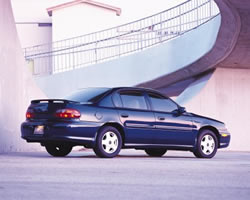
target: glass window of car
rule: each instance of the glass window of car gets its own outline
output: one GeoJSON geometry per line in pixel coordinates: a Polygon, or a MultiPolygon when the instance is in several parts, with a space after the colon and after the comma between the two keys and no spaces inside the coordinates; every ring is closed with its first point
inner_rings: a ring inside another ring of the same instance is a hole
{"type": "Polygon", "coordinates": [[[152,109],[155,111],[166,112],[172,112],[177,109],[178,109],[177,103],[176,105],[172,100],[159,95],[153,94],[149,94],[149,97],[152,105],[152,109]]]}
{"type": "Polygon", "coordinates": [[[118,93],[115,93],[115,95],[114,93],[112,97],[115,107],[122,107],[122,104],[120,96],[118,93]]]}
{"type": "Polygon", "coordinates": [[[87,89],[82,89],[75,92],[70,95],[65,97],[64,99],[71,100],[71,101],[84,102],[92,102],[92,103],[96,102],[108,93],[110,89],[108,88],[85,88],[87,89]]]}
{"type": "Polygon", "coordinates": [[[104,107],[114,107],[113,102],[111,96],[112,95],[108,95],[104,97],[98,104],[99,106],[104,107]]]}
{"type": "Polygon", "coordinates": [[[127,108],[136,109],[146,110],[147,109],[147,105],[145,99],[144,94],[143,94],[139,92],[124,92],[120,93],[120,95],[122,100],[123,106],[123,107],[127,108]]]}

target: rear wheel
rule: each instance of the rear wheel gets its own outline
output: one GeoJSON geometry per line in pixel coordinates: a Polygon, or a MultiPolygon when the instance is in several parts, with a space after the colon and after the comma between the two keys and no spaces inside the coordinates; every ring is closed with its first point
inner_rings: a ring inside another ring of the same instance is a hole
{"type": "Polygon", "coordinates": [[[199,158],[210,158],[214,157],[217,151],[218,145],[218,140],[216,136],[213,131],[205,129],[206,130],[202,130],[202,131],[198,137],[197,141],[197,145],[195,151],[193,152],[196,157],[199,158]]]}
{"type": "Polygon", "coordinates": [[[69,154],[71,151],[73,147],[71,145],[65,144],[57,144],[52,143],[48,144],[45,144],[46,151],[51,155],[55,157],[63,157],[69,154]]]}
{"type": "Polygon", "coordinates": [[[160,157],[164,155],[167,151],[166,149],[155,149],[151,148],[153,149],[145,149],[145,151],[149,156],[156,157],[160,157]]]}
{"type": "Polygon", "coordinates": [[[94,149],[94,151],[98,157],[106,158],[110,158],[114,157],[119,154],[120,150],[122,146],[122,140],[121,136],[119,132],[116,128],[110,126],[106,126],[108,127],[105,127],[100,130],[96,139],[96,145],[94,149]]]}

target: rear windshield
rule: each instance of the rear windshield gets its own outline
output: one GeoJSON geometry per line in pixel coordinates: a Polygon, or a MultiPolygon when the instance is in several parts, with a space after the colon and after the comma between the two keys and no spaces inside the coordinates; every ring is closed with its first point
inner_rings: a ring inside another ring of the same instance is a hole
{"type": "Polygon", "coordinates": [[[111,88],[85,88],[87,89],[82,89],[73,93],[70,95],[65,97],[64,99],[73,101],[82,102],[89,102],[93,103],[96,102],[106,94],[110,89],[111,88]]]}

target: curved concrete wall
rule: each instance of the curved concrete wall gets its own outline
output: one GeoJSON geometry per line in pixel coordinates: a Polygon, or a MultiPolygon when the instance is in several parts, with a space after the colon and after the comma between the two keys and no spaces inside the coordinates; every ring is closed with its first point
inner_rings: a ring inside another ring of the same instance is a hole
{"type": "Polygon", "coordinates": [[[31,99],[44,97],[44,95],[36,85],[25,63],[20,44],[18,39],[11,6],[9,0],[0,0],[0,59],[1,63],[0,70],[0,141],[0,153],[12,151],[23,151],[33,149],[40,149],[38,145],[29,145],[21,139],[20,125],[25,119],[25,113],[31,99]]]}
{"type": "MultiPolygon", "coordinates": [[[[159,90],[166,90],[181,82],[184,80],[191,79],[201,75],[201,73],[207,72],[209,70],[216,68],[218,63],[219,63],[229,56],[232,51],[236,50],[235,45],[239,36],[240,32],[244,32],[244,35],[247,35],[248,31],[248,24],[245,25],[245,29],[241,29],[241,18],[237,10],[229,1],[233,0],[215,0],[216,3],[220,10],[221,18],[221,24],[219,32],[215,43],[212,49],[204,56],[199,59],[195,62],[183,68],[172,73],[168,74],[156,79],[139,85],[141,87],[148,87],[159,90]]],[[[236,5],[241,5],[241,9],[238,10],[241,11],[247,15],[248,11],[247,2],[241,2],[234,0],[236,5]]],[[[175,89],[175,95],[179,95],[181,90],[185,89],[185,85],[179,86],[177,92],[175,89]]],[[[245,49],[243,45],[236,49],[245,49]]],[[[249,40],[249,38],[243,38],[243,41],[249,40]]],[[[245,19],[245,22],[249,21],[249,19],[245,19]]]]}
{"type": "Polygon", "coordinates": [[[35,77],[38,84],[43,90],[49,98],[59,98],[77,89],[86,87],[103,86],[111,87],[120,86],[131,86],[157,78],[161,76],[175,71],[185,66],[194,62],[208,52],[214,45],[220,25],[221,20],[220,15],[210,21],[189,32],[184,34],[179,37],[154,47],[150,48],[138,53],[122,57],[121,58],[98,64],[75,70],[42,77],[35,77]]]}

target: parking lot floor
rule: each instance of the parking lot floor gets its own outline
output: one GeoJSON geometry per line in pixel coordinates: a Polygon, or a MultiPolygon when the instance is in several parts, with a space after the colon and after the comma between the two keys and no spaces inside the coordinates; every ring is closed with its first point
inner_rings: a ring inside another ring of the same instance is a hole
{"type": "Polygon", "coordinates": [[[250,200],[250,152],[241,152],[219,151],[215,157],[211,159],[196,159],[191,152],[184,152],[170,151],[160,158],[155,158],[147,156],[143,151],[129,150],[122,150],[118,157],[110,159],[105,159],[97,158],[91,150],[81,150],[83,151],[75,150],[66,157],[60,158],[51,157],[45,151],[37,152],[20,152],[16,153],[0,154],[0,199],[6,200],[31,199],[41,199],[45,200],[54,199],[66,200],[81,199],[117,200],[124,199],[134,200],[161,199],[180,199],[221,200],[250,200]]]}

